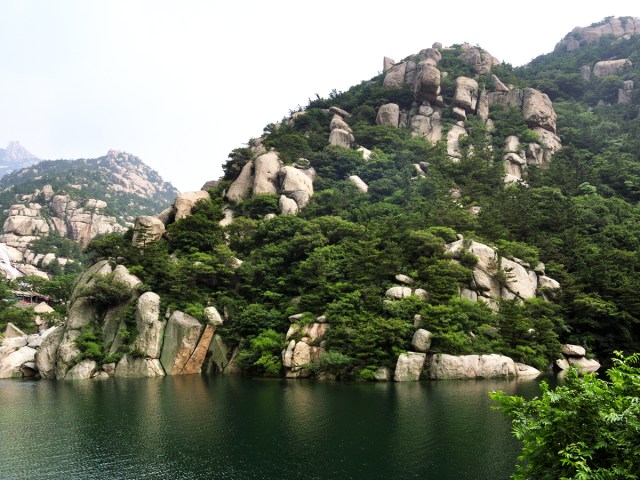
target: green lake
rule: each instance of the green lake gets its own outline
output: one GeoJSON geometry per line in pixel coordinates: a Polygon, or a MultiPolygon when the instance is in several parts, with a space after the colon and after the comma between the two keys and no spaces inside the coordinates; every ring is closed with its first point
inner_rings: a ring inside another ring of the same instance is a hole
{"type": "Polygon", "coordinates": [[[0,380],[0,479],[299,479],[509,479],[520,447],[511,435],[509,421],[493,408],[487,392],[497,389],[529,398],[538,394],[538,381],[494,380],[367,384],[325,383],[302,380],[264,380],[239,377],[209,377],[205,376],[65,382],[0,380]]]}

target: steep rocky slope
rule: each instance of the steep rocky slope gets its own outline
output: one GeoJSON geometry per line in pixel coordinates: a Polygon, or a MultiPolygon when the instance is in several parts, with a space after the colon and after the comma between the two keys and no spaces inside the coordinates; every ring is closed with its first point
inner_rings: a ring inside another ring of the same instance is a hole
{"type": "MultiPolygon", "coordinates": [[[[0,245],[4,244],[2,250],[16,269],[24,274],[46,275],[41,269],[50,269],[52,265],[66,266],[69,260],[55,251],[46,251],[45,245],[37,249],[32,248],[33,242],[53,236],[77,242],[84,248],[94,236],[115,232],[123,232],[132,225],[136,216],[160,211],[170,204],[178,191],[135,156],[122,152],[111,150],[106,156],[95,159],[45,161],[15,171],[0,179],[0,219],[3,223],[0,245]]],[[[4,268],[6,275],[16,275],[4,268]]]]}

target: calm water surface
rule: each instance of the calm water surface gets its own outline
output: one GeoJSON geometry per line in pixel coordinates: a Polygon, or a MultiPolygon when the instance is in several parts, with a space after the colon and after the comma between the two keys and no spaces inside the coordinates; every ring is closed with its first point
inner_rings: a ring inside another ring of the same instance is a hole
{"type": "Polygon", "coordinates": [[[0,380],[0,479],[334,479],[508,479],[520,447],[510,434],[510,424],[499,412],[492,411],[487,392],[498,389],[530,397],[538,394],[538,381],[454,381],[376,384],[350,384],[238,378],[188,376],[157,379],[127,379],[69,382],[0,380]]]}

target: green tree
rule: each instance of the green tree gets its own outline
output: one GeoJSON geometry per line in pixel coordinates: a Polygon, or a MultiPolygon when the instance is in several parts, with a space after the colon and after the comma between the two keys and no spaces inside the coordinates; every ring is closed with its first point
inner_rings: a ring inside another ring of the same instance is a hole
{"type": "Polygon", "coordinates": [[[514,436],[523,442],[523,447],[516,473],[511,477],[517,480],[543,480],[636,479],[640,477],[640,370],[637,365],[640,355],[634,354],[626,358],[619,355],[613,361],[615,366],[607,371],[608,381],[597,377],[595,373],[588,373],[581,378],[574,369],[568,373],[565,384],[552,390],[546,382],[541,383],[542,396],[529,401],[517,396],[509,396],[502,392],[491,392],[491,397],[500,404],[499,408],[511,418],[514,436]]]}

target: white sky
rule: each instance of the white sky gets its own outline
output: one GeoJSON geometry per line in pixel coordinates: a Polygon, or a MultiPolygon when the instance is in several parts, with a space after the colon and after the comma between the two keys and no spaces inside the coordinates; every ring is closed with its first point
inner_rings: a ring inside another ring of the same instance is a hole
{"type": "Polygon", "coordinates": [[[0,149],[15,139],[38,157],[46,159],[99,157],[114,147],[137,155],[182,191],[199,189],[204,181],[220,177],[228,152],[262,133],[263,126],[280,119],[318,93],[325,98],[333,88],[342,91],[379,73],[384,55],[399,60],[438,42],[479,44],[501,60],[516,66],[552,50],[556,43],[575,26],[585,26],[608,16],[640,16],[640,4],[637,0],[502,2],[465,1],[440,2],[397,0],[392,2],[333,0],[249,0],[245,1],[195,0],[0,0],[0,149]]]}

